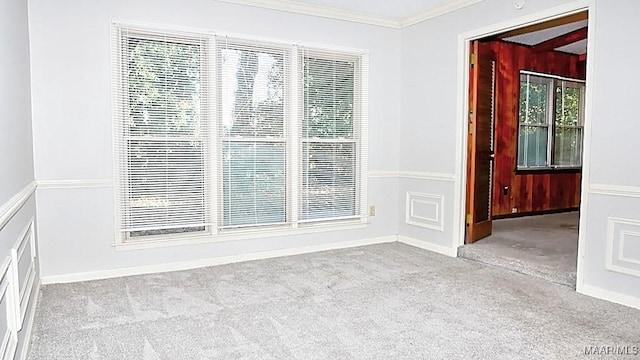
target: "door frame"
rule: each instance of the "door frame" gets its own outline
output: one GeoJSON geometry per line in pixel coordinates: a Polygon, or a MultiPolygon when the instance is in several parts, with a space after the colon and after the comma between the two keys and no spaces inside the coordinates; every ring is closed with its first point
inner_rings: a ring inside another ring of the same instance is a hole
{"type": "Polygon", "coordinates": [[[469,94],[469,76],[470,46],[472,41],[519,28],[570,15],[584,11],[588,11],[588,21],[586,73],[585,116],[583,131],[583,151],[580,214],[578,242],[577,275],[576,290],[582,293],[583,285],[584,264],[583,260],[584,256],[588,206],[588,192],[590,181],[590,148],[592,128],[592,117],[594,58],[596,16],[595,11],[595,0],[579,0],[569,3],[509,20],[459,34],[458,39],[458,55],[457,64],[458,72],[457,85],[456,158],[455,177],[457,181],[454,197],[453,225],[454,235],[456,239],[453,244],[456,248],[463,245],[465,240],[467,170],[469,94]]]}

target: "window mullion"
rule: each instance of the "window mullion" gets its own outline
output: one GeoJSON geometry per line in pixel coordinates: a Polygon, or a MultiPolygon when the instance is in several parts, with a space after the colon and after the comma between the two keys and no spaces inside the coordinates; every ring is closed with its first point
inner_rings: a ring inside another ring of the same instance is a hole
{"type": "Polygon", "coordinates": [[[553,166],[555,160],[554,152],[555,126],[556,120],[555,105],[555,101],[556,87],[555,80],[549,79],[548,87],[547,102],[547,110],[548,114],[547,119],[547,162],[546,166],[553,166]]]}
{"type": "Polygon", "coordinates": [[[220,120],[218,114],[218,85],[217,46],[215,37],[211,37],[208,43],[206,55],[208,67],[206,75],[208,81],[206,89],[208,96],[208,107],[207,112],[210,120],[208,129],[209,135],[208,153],[209,157],[204,169],[209,172],[208,197],[211,201],[208,211],[211,217],[212,226],[211,233],[215,234],[219,232],[220,214],[220,209],[219,204],[221,200],[219,188],[221,183],[220,179],[222,172],[220,166],[221,162],[219,161],[221,153],[220,149],[219,128],[220,120]]]}
{"type": "Polygon", "coordinates": [[[288,96],[289,106],[285,123],[289,140],[288,149],[288,169],[289,174],[287,178],[289,183],[288,190],[287,207],[290,209],[288,219],[294,228],[298,228],[300,196],[300,153],[302,144],[300,136],[300,124],[302,120],[302,101],[300,81],[302,80],[302,74],[300,73],[303,68],[300,63],[302,57],[299,56],[297,45],[291,48],[289,70],[290,80],[284,84],[289,86],[288,96]]]}

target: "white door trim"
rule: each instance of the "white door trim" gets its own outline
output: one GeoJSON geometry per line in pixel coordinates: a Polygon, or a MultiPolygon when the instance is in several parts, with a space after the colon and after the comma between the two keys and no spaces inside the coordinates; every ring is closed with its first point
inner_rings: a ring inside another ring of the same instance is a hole
{"type": "Polygon", "coordinates": [[[586,67],[586,89],[583,157],[582,176],[582,186],[580,212],[580,226],[578,245],[577,291],[582,293],[584,266],[583,262],[584,254],[584,241],[587,228],[586,219],[588,205],[589,173],[589,168],[591,132],[591,110],[593,87],[594,56],[595,0],[578,0],[566,4],[485,27],[459,34],[458,39],[458,75],[456,141],[456,160],[455,177],[457,181],[454,196],[454,217],[453,221],[454,235],[458,238],[452,243],[455,248],[464,244],[465,226],[465,208],[467,179],[466,174],[467,164],[468,100],[469,78],[468,68],[470,55],[469,50],[471,41],[522,27],[588,10],[589,14],[588,21],[588,57],[586,67]]]}

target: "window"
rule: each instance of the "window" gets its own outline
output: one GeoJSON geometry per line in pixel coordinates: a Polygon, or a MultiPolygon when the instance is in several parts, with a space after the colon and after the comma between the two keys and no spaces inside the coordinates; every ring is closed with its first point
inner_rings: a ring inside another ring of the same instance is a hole
{"type": "Polygon", "coordinates": [[[519,124],[517,168],[521,170],[538,169],[579,168],[581,164],[582,152],[582,133],[584,114],[584,81],[568,79],[522,71],[520,75],[519,124]]]}
{"type": "Polygon", "coordinates": [[[279,224],[287,222],[286,199],[287,182],[286,159],[287,144],[285,130],[285,65],[286,53],[284,49],[260,47],[250,44],[234,43],[226,39],[218,43],[218,63],[220,95],[218,99],[221,111],[219,125],[219,136],[221,149],[222,173],[222,227],[234,227],[250,225],[279,224]]]}
{"type": "Polygon", "coordinates": [[[366,183],[361,174],[366,165],[366,118],[363,108],[367,96],[363,88],[366,58],[363,54],[200,34],[170,33],[115,24],[113,32],[114,116],[116,179],[116,211],[119,243],[189,236],[210,236],[259,227],[290,229],[310,227],[319,222],[364,221],[366,183]]]}
{"type": "Polygon", "coordinates": [[[357,157],[358,135],[354,121],[358,116],[354,112],[357,108],[354,92],[356,82],[357,58],[339,57],[329,53],[306,51],[302,55],[303,75],[302,79],[303,101],[302,133],[301,137],[302,153],[301,209],[300,216],[302,220],[349,217],[357,215],[357,157]]]}

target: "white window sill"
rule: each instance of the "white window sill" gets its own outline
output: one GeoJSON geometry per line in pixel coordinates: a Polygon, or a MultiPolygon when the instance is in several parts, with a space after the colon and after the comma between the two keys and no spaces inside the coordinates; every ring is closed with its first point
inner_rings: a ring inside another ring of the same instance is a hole
{"type": "Polygon", "coordinates": [[[113,245],[117,251],[125,251],[155,248],[212,243],[231,241],[254,239],[289,236],[306,234],[359,229],[366,228],[368,223],[366,218],[361,219],[335,222],[313,223],[301,225],[297,228],[293,228],[289,225],[277,227],[262,228],[258,227],[254,228],[234,229],[223,230],[215,234],[204,234],[186,235],[178,234],[170,237],[164,236],[155,238],[151,237],[141,240],[130,240],[117,242],[113,245]]]}

